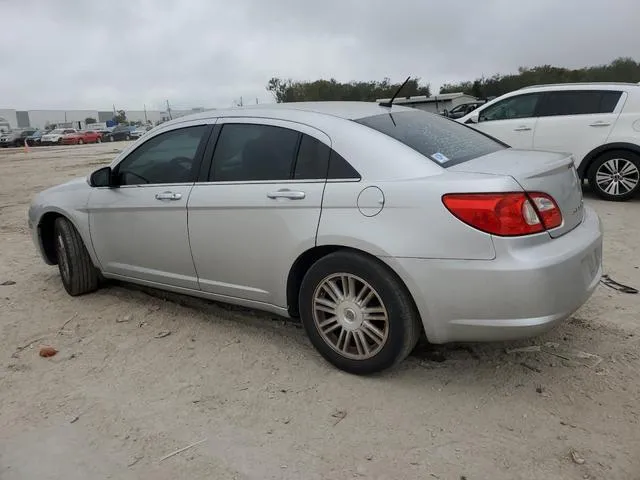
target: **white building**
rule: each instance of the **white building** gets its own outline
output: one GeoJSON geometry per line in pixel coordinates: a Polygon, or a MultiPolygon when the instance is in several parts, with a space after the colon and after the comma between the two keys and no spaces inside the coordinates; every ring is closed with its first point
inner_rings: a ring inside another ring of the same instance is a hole
{"type": "MultiPolygon", "coordinates": [[[[453,93],[441,94],[428,97],[424,96],[397,97],[392,104],[396,105],[400,105],[418,109],[433,113],[443,113],[445,109],[448,111],[461,104],[477,101],[476,97],[459,92],[453,93]]],[[[387,102],[391,99],[379,99],[377,103],[387,102]]]]}

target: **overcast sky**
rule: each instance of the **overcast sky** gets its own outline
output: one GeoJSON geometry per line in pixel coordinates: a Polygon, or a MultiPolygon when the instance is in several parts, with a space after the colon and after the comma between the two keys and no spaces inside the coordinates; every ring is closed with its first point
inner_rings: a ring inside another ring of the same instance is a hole
{"type": "Polygon", "coordinates": [[[41,108],[64,108],[111,109],[112,104],[125,109],[159,109],[167,98],[174,108],[195,107],[227,107],[242,96],[245,102],[273,101],[264,86],[274,76],[305,80],[334,77],[339,80],[380,80],[387,76],[397,82],[412,74],[431,84],[434,93],[442,83],[516,71],[517,67],[544,64],[574,67],[605,63],[624,55],[640,60],[640,0],[391,0],[69,0],[0,0],[0,44],[3,53],[0,70],[0,108],[32,109],[41,108]]]}

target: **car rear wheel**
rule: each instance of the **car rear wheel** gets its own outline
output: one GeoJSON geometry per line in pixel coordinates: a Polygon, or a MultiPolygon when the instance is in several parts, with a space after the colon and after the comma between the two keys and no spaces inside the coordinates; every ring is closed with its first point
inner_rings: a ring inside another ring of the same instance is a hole
{"type": "Polygon", "coordinates": [[[99,285],[100,274],[93,264],[80,235],[72,224],[65,218],[60,218],[56,219],[55,226],[55,246],[59,270],[65,290],[72,296],[76,296],[95,291],[99,285]]]}
{"type": "Polygon", "coordinates": [[[114,142],[115,140],[116,139],[112,136],[109,136],[109,140],[110,142],[114,142]]]}
{"type": "Polygon", "coordinates": [[[604,153],[593,162],[589,169],[588,177],[589,183],[597,195],[606,200],[619,201],[624,201],[633,197],[640,189],[640,156],[631,152],[630,151],[613,151],[604,153]]]}
{"type": "Polygon", "coordinates": [[[101,138],[99,137],[96,138],[96,143],[101,143],[101,138]]]}
{"type": "Polygon", "coordinates": [[[131,140],[131,136],[127,134],[125,138],[126,138],[127,141],[131,140]]]}
{"type": "Polygon", "coordinates": [[[84,142],[82,139],[78,139],[78,145],[82,145],[84,142]]]}
{"type": "Polygon", "coordinates": [[[322,258],[309,269],[302,282],[299,298],[301,320],[311,342],[324,358],[341,370],[356,374],[369,374],[389,368],[405,359],[417,343],[421,330],[419,315],[405,287],[387,267],[375,260],[360,254],[346,251],[339,251],[322,258]]]}

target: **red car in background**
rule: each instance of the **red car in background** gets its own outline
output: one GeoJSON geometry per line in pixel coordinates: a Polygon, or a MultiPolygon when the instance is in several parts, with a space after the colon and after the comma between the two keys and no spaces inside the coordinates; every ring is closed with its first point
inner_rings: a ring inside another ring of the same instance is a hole
{"type": "Polygon", "coordinates": [[[61,139],[61,143],[65,145],[81,145],[87,143],[100,143],[102,140],[102,133],[95,131],[78,131],[80,132],[71,133],[63,135],[61,139]]]}

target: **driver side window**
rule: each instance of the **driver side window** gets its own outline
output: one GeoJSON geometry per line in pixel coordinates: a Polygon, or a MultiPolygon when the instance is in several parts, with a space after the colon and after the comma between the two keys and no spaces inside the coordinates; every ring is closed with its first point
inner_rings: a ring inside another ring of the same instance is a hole
{"type": "Polygon", "coordinates": [[[133,185],[183,183],[193,182],[197,173],[194,168],[197,164],[196,158],[199,146],[204,139],[207,126],[203,125],[173,130],[156,136],[150,139],[134,151],[117,166],[116,174],[120,185],[133,185]]]}
{"type": "Polygon", "coordinates": [[[479,122],[515,119],[530,118],[535,116],[537,106],[542,96],[540,93],[532,93],[508,98],[486,108],[479,113],[479,122]]]}

